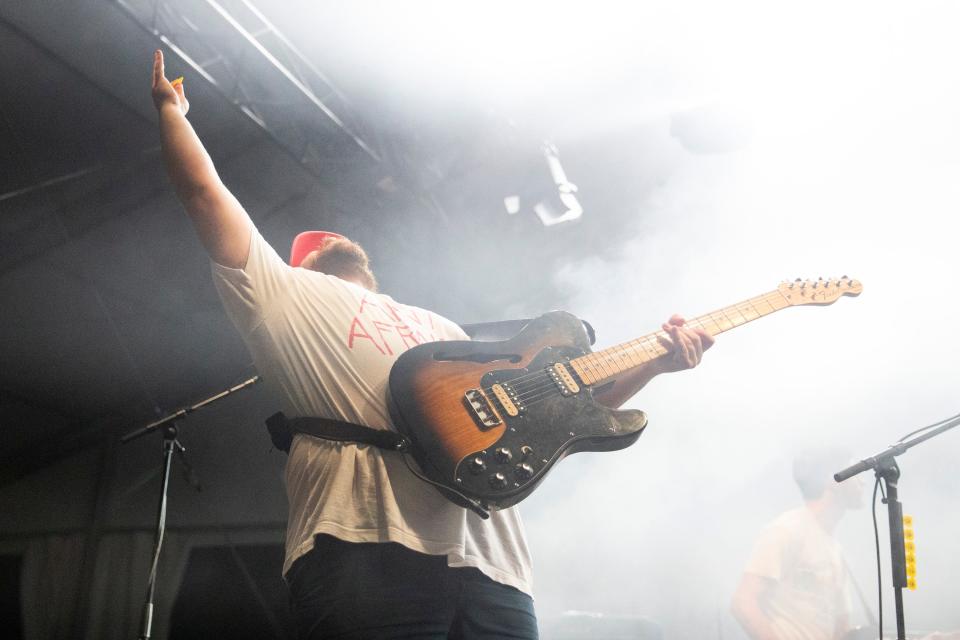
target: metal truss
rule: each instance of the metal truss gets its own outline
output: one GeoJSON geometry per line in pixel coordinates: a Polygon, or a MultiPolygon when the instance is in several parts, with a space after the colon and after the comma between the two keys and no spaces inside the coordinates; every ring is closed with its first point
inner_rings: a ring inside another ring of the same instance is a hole
{"type": "Polygon", "coordinates": [[[374,143],[374,131],[365,129],[346,98],[249,0],[110,0],[145,30],[156,37],[290,154],[314,176],[328,175],[331,164],[343,161],[342,145],[337,144],[336,136],[344,136],[369,159],[377,163],[383,160],[383,150],[374,143]]]}

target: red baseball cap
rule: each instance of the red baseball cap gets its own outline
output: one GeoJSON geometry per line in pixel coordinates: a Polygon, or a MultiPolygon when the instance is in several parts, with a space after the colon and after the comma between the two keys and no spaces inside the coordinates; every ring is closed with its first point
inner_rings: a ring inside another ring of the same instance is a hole
{"type": "Polygon", "coordinates": [[[315,250],[320,248],[328,238],[344,238],[344,236],[333,232],[319,231],[306,231],[297,235],[292,243],[289,264],[294,267],[299,267],[305,257],[315,250]]]}

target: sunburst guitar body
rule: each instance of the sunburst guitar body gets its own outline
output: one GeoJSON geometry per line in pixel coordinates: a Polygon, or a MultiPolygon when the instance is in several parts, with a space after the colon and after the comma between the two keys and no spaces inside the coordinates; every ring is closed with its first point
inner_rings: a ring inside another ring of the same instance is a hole
{"type": "Polygon", "coordinates": [[[391,413],[396,429],[411,441],[413,455],[427,477],[490,507],[501,508],[517,503],[532,492],[554,464],[565,456],[578,451],[612,451],[634,444],[647,422],[642,411],[618,411],[597,404],[590,388],[579,384],[568,362],[590,352],[589,342],[581,320],[565,312],[551,312],[532,321],[514,338],[500,342],[453,341],[422,344],[405,352],[395,364],[390,374],[391,413]]]}

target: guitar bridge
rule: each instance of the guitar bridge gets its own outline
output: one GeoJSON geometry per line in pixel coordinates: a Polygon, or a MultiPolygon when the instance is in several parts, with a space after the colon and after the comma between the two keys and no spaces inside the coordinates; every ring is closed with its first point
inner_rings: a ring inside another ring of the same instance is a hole
{"type": "Polygon", "coordinates": [[[486,396],[478,389],[470,389],[464,393],[464,398],[475,420],[481,428],[488,429],[501,424],[501,420],[494,410],[486,396]]]}

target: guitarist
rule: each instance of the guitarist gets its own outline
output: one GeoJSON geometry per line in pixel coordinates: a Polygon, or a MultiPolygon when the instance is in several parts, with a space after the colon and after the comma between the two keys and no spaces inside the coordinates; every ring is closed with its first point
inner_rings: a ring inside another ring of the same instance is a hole
{"type": "MultiPolygon", "coordinates": [[[[290,507],[283,573],[290,587],[300,637],[373,638],[536,638],[538,632],[532,603],[530,559],[517,509],[493,511],[488,521],[455,505],[414,477],[397,455],[369,446],[323,440],[297,433],[289,452],[285,478],[290,507]]],[[[431,312],[401,304],[379,293],[362,247],[333,233],[297,237],[290,266],[266,243],[239,202],[222,183],[206,151],[185,116],[189,108],[182,83],[165,79],[162,52],[155,52],[152,96],[158,112],[163,155],[167,172],[212,262],[213,277],[224,307],[241,334],[266,382],[277,391],[287,416],[320,416],[380,429],[389,428],[386,388],[391,365],[406,348],[428,341],[469,339],[459,326],[431,312]]],[[[695,367],[714,340],[706,333],[689,329],[676,315],[664,326],[666,355],[621,377],[597,396],[606,404],[617,407],[659,373],[695,367]]]]}
{"type": "Polygon", "coordinates": [[[851,587],[855,587],[834,532],[846,512],[863,506],[863,486],[861,476],[839,484],[832,481],[833,470],[849,464],[850,454],[836,447],[804,450],[793,461],[793,474],[804,500],[804,506],[785,512],[766,527],[757,540],[732,602],[732,612],[752,640],[840,640],[852,631],[850,616],[852,611],[851,587]]]}

